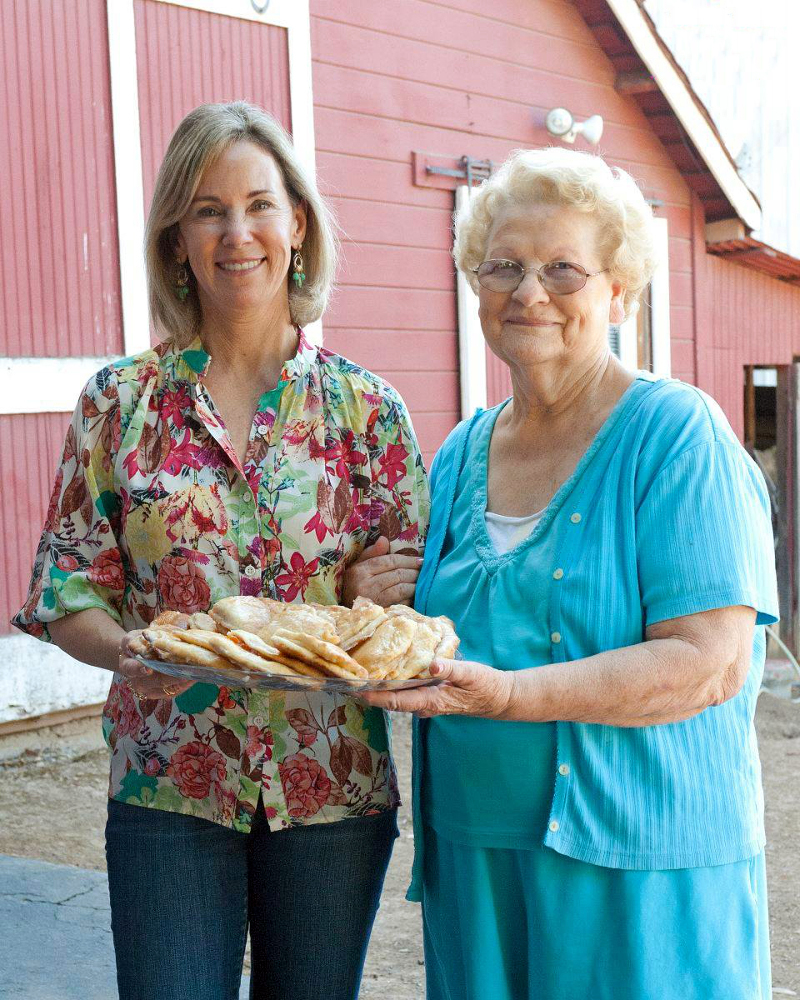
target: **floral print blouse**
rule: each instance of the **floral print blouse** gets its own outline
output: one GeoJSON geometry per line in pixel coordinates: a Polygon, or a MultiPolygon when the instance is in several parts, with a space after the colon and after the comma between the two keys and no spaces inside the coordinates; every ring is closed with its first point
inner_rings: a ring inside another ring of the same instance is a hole
{"type": "MultiPolygon", "coordinates": [[[[48,642],[48,623],[70,613],[100,607],[127,630],[146,627],[161,610],[202,611],[229,595],[265,595],[278,600],[338,604],[346,565],[381,533],[391,539],[392,549],[421,551],[428,520],[427,483],[418,446],[402,399],[383,380],[341,357],[310,345],[300,331],[296,356],[286,363],[277,386],[260,397],[243,466],[203,381],[211,361],[198,339],[183,352],[166,345],[105,367],[90,380],[76,408],[58,469],[27,601],[12,624],[48,642]]],[[[120,801],[194,815],[247,832],[261,794],[271,829],[332,821],[394,809],[399,801],[385,714],[344,696],[317,692],[267,692],[197,683],[173,700],[139,699],[123,676],[115,673],[102,718],[111,752],[110,796],[120,801]]]]}

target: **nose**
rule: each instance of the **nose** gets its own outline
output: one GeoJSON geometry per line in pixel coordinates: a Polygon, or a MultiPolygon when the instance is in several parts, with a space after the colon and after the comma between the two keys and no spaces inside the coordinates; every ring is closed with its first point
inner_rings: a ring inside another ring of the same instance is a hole
{"type": "Polygon", "coordinates": [[[521,305],[528,307],[537,303],[545,303],[549,302],[549,296],[543,287],[536,272],[531,270],[525,273],[522,280],[517,288],[511,297],[521,305]]]}
{"type": "Polygon", "coordinates": [[[246,244],[251,241],[251,236],[247,216],[245,213],[237,213],[231,212],[226,216],[224,233],[223,234],[223,245],[230,247],[238,247],[246,244]]]}

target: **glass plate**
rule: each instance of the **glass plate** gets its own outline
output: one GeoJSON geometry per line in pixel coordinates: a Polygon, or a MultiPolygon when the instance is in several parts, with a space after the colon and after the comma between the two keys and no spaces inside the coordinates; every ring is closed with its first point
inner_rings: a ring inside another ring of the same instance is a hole
{"type": "Polygon", "coordinates": [[[384,680],[380,681],[360,680],[351,681],[340,678],[330,678],[320,679],[299,675],[295,677],[279,674],[271,674],[233,668],[229,671],[194,665],[170,663],[143,657],[136,657],[143,663],[154,670],[177,677],[221,686],[270,690],[313,690],[337,693],[350,693],[361,691],[399,690],[440,684],[442,679],[431,677],[420,677],[407,680],[384,680]]]}

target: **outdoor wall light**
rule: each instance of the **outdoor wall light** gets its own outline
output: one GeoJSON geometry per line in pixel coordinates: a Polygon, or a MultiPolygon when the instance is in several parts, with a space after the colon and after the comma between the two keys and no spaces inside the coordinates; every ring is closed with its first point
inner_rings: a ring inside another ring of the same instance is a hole
{"type": "Polygon", "coordinates": [[[598,144],[602,135],[604,125],[603,118],[599,115],[594,115],[583,122],[577,122],[569,111],[564,108],[554,108],[548,112],[545,122],[546,129],[551,134],[571,144],[575,142],[576,137],[580,134],[590,143],[594,145],[598,144]]]}

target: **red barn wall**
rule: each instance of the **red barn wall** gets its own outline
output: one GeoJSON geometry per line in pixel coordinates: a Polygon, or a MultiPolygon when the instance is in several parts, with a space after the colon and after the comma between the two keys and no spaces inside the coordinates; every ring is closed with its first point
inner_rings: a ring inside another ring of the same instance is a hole
{"type": "Polygon", "coordinates": [[[791,364],[800,354],[800,288],[706,252],[701,218],[695,230],[696,338],[697,384],[720,403],[738,436],[742,438],[744,430],[744,369],[746,365],[782,366],[791,364]]]}
{"type": "MultiPolygon", "coordinates": [[[[56,4],[17,3],[4,0],[0,3],[0,35],[4,42],[0,71],[0,173],[6,185],[2,210],[3,241],[0,255],[0,355],[11,357],[103,356],[123,353],[111,108],[105,0],[65,0],[56,4]]],[[[0,512],[0,634],[9,631],[8,616],[22,604],[69,416],[62,413],[0,414],[0,466],[3,482],[3,503],[0,512]]],[[[31,395],[42,394],[42,386],[30,386],[31,395]]],[[[48,399],[41,399],[42,410],[48,410],[48,399]]]]}
{"type": "MultiPolygon", "coordinates": [[[[693,381],[695,373],[691,194],[637,105],[614,90],[615,71],[578,13],[567,0],[448,0],[448,4],[406,0],[385,4],[356,0],[344,5],[312,0],[312,44],[318,177],[323,191],[330,197],[344,230],[344,263],[338,292],[326,318],[326,344],[386,376],[404,395],[428,459],[459,417],[459,398],[455,278],[450,256],[453,191],[413,185],[412,150],[456,158],[465,155],[501,162],[514,148],[552,143],[542,124],[548,109],[563,104],[581,119],[599,112],[607,125],[598,152],[634,174],[648,197],[664,202],[658,213],[669,220],[674,374],[693,381]]],[[[489,367],[491,395],[504,395],[508,376],[499,364],[489,367]]]]}

